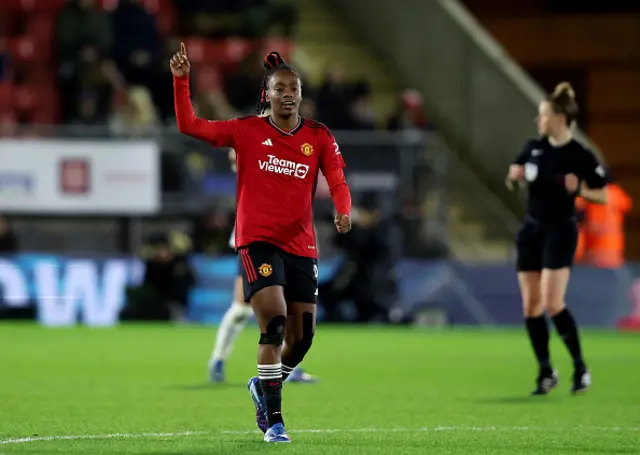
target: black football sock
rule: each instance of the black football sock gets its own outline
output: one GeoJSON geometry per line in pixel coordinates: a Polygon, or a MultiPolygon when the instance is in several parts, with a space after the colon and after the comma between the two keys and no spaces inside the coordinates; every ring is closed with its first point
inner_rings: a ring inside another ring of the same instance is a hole
{"type": "Polygon", "coordinates": [[[300,350],[295,343],[291,346],[287,345],[286,344],[282,352],[281,361],[282,359],[282,379],[284,383],[287,379],[301,362],[305,352],[300,352],[300,350]]]}
{"type": "Polygon", "coordinates": [[[541,373],[550,374],[552,370],[549,353],[549,332],[546,319],[544,315],[536,317],[529,317],[525,318],[527,331],[536,357],[539,364],[541,373]]]}
{"type": "Polygon", "coordinates": [[[260,386],[265,403],[267,414],[268,426],[271,427],[276,424],[283,423],[282,412],[282,365],[280,363],[271,365],[258,365],[258,375],[260,386]]]}
{"type": "Polygon", "coordinates": [[[582,356],[580,340],[577,326],[575,321],[569,310],[565,308],[565,309],[553,317],[553,320],[557,330],[564,342],[573,359],[574,367],[578,370],[582,370],[587,369],[582,356]]]}
{"type": "Polygon", "coordinates": [[[296,366],[290,367],[292,366],[288,366],[284,357],[283,355],[282,362],[282,380],[284,383],[287,379],[292,373],[295,370],[296,366]]]}

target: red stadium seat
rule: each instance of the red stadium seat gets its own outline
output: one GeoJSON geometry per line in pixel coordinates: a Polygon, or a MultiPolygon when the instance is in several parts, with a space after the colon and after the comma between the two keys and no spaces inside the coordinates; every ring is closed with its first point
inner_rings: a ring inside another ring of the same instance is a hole
{"type": "Polygon", "coordinates": [[[0,112],[0,137],[12,137],[16,135],[18,131],[18,121],[16,116],[11,112],[0,112]]]}
{"type": "Polygon", "coordinates": [[[58,121],[56,110],[48,108],[35,112],[30,118],[30,123],[38,125],[55,125],[58,121]]]}
{"type": "Polygon", "coordinates": [[[35,39],[39,43],[48,42],[52,40],[54,34],[55,22],[55,18],[50,15],[42,14],[29,18],[27,25],[27,34],[35,39]]]}
{"type": "Polygon", "coordinates": [[[197,64],[203,62],[205,59],[205,50],[206,40],[202,38],[198,37],[188,37],[183,39],[183,41],[185,44],[190,62],[197,64]]]}
{"type": "Polygon", "coordinates": [[[252,44],[250,41],[239,39],[229,39],[212,41],[197,37],[190,37],[183,40],[187,48],[189,59],[194,63],[208,63],[223,66],[238,63],[243,59],[251,52],[252,44]]]}
{"type": "Polygon", "coordinates": [[[177,18],[177,14],[173,11],[169,11],[161,10],[156,16],[156,21],[159,33],[165,39],[173,35],[176,28],[177,18]]]}
{"type": "MultiPolygon", "coordinates": [[[[16,87],[13,91],[12,101],[16,112],[26,119],[33,122],[37,119],[55,119],[58,111],[58,101],[55,89],[49,85],[42,85],[24,84],[16,87]]],[[[49,120],[47,123],[54,120],[49,120]]]]}
{"type": "Polygon", "coordinates": [[[46,11],[53,12],[57,12],[64,7],[64,6],[69,1],[65,0],[2,0],[2,2],[9,1],[15,3],[16,1],[19,5],[19,9],[30,12],[35,11],[42,12],[46,11]]]}
{"type": "Polygon", "coordinates": [[[0,83],[0,111],[4,112],[6,110],[12,110],[11,105],[11,96],[13,88],[13,85],[9,83],[0,83]]]}
{"type": "Polygon", "coordinates": [[[116,0],[98,0],[97,3],[98,7],[99,7],[104,10],[110,12],[116,9],[120,1],[116,0]]]}
{"type": "Polygon", "coordinates": [[[22,4],[22,0],[1,0],[0,3],[0,14],[4,15],[8,13],[9,12],[14,12],[19,11],[22,9],[21,4],[22,4]]]}
{"type": "Polygon", "coordinates": [[[51,56],[50,47],[50,40],[42,42],[38,41],[36,37],[30,36],[23,36],[15,38],[11,38],[7,40],[7,47],[10,54],[17,62],[45,62],[49,61],[51,56]]]}
{"type": "Polygon", "coordinates": [[[291,60],[294,46],[292,41],[286,39],[278,38],[269,38],[264,41],[262,50],[265,54],[272,51],[276,51],[280,53],[285,60],[291,60]]]}
{"type": "Polygon", "coordinates": [[[35,90],[33,86],[29,85],[21,85],[15,87],[13,91],[12,96],[13,105],[17,111],[22,112],[28,111],[32,111],[35,107],[37,103],[38,95],[37,90],[35,90]]]}
{"type": "Polygon", "coordinates": [[[9,12],[5,12],[0,9],[0,36],[5,38],[13,36],[16,32],[18,25],[18,16],[9,12]]]}
{"type": "Polygon", "coordinates": [[[53,69],[49,65],[33,64],[24,68],[23,74],[18,78],[16,79],[16,83],[40,87],[46,87],[51,85],[52,81],[55,81],[57,76],[53,69]]]}
{"type": "Polygon", "coordinates": [[[220,88],[222,81],[222,77],[218,68],[216,65],[200,65],[195,68],[194,75],[194,88],[199,93],[210,91],[220,88]]]}
{"type": "Polygon", "coordinates": [[[231,38],[221,41],[216,41],[211,43],[210,51],[212,55],[220,64],[227,65],[237,64],[252,52],[253,43],[247,40],[231,38]]]}

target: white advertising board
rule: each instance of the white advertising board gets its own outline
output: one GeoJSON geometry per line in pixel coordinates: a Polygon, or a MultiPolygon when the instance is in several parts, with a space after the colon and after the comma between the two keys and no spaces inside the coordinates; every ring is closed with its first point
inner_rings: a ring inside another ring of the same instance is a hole
{"type": "Polygon", "coordinates": [[[91,141],[9,140],[0,142],[0,212],[31,214],[123,214],[152,214],[160,209],[160,173],[159,151],[157,145],[150,141],[91,141]]]}

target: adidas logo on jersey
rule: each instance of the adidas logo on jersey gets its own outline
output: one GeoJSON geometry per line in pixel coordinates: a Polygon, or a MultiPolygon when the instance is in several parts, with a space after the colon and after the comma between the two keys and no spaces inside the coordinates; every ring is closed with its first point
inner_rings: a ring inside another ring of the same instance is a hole
{"type": "Polygon", "coordinates": [[[292,161],[280,159],[273,155],[268,155],[268,160],[260,160],[258,161],[260,169],[265,171],[283,175],[292,176],[303,180],[306,177],[309,170],[309,166],[305,164],[299,163],[292,161]]]}
{"type": "Polygon", "coordinates": [[[268,139],[263,142],[262,141],[262,145],[268,146],[271,147],[273,146],[273,144],[271,140],[272,139],[268,139]]]}

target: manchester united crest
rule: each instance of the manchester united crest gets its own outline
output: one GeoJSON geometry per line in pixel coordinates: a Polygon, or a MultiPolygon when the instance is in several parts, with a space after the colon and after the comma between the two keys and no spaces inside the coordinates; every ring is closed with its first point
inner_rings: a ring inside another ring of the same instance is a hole
{"type": "Polygon", "coordinates": [[[258,269],[259,274],[264,277],[268,277],[272,274],[273,270],[271,265],[266,263],[263,263],[258,269]]]}
{"type": "Polygon", "coordinates": [[[301,147],[301,149],[302,153],[306,156],[309,156],[313,154],[313,149],[312,145],[308,143],[304,143],[301,147]]]}

